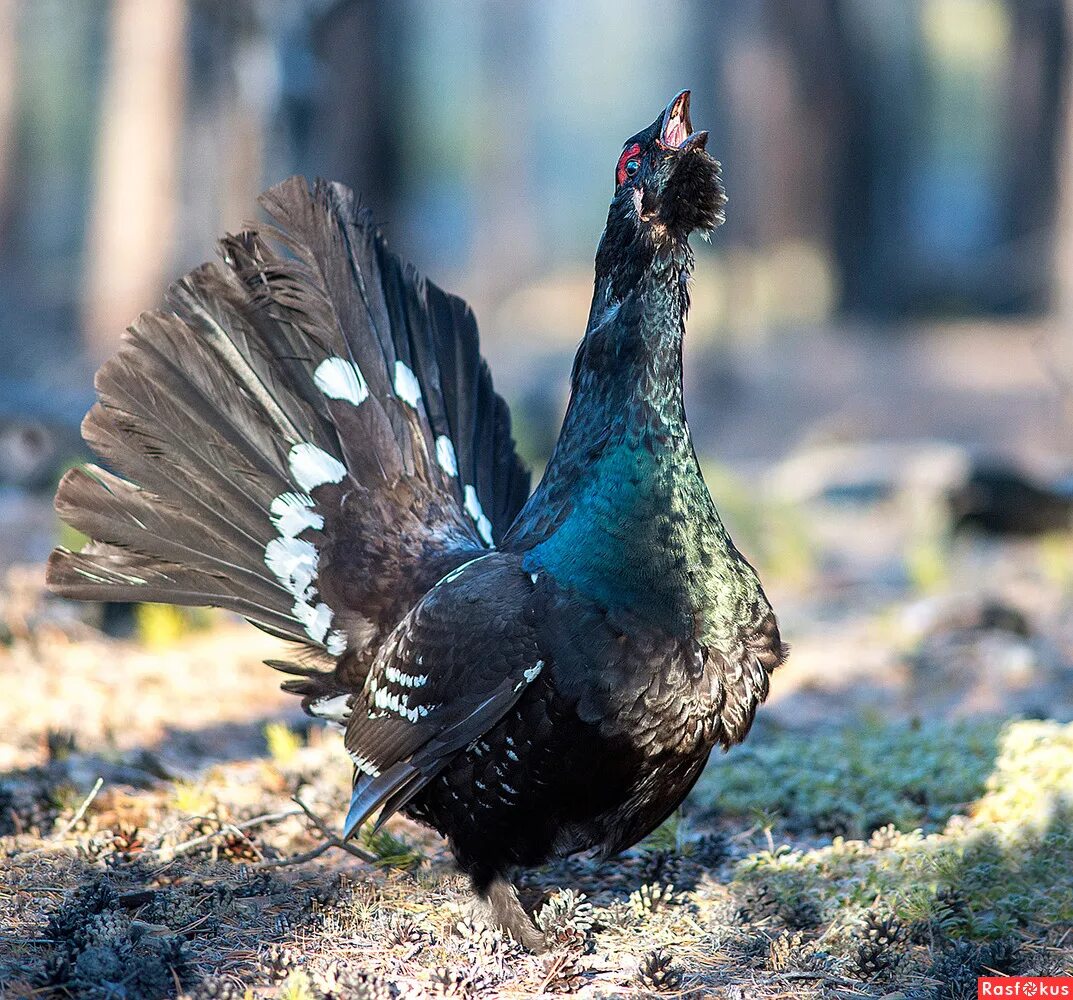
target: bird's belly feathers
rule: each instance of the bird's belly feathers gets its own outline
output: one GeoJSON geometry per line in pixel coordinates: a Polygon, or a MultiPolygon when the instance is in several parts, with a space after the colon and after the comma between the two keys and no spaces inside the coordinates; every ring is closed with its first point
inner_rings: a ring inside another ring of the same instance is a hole
{"type": "Polygon", "coordinates": [[[544,675],[494,728],[453,761],[416,804],[415,816],[428,821],[448,837],[462,865],[538,865],[553,857],[595,847],[611,854],[633,843],[658,825],[686,796],[707,759],[718,729],[708,704],[684,691],[680,675],[663,682],[658,667],[668,668],[667,662],[623,664],[622,655],[587,665],[588,683],[577,680],[575,663],[568,658],[572,670],[549,660],[544,675]],[[647,685],[636,679],[644,673],[647,685]]]}

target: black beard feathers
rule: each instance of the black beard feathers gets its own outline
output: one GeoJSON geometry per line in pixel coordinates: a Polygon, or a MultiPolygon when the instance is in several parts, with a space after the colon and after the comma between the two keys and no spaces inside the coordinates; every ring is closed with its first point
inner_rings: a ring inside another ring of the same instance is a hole
{"type": "Polygon", "coordinates": [[[688,267],[692,261],[687,239],[693,231],[709,232],[725,221],[723,212],[727,199],[721,180],[720,164],[704,150],[697,149],[670,160],[653,176],[644,198],[639,219],[634,206],[633,189],[626,187],[619,191],[611,204],[605,229],[596,258],[596,283],[607,277],[610,281],[610,292],[613,299],[622,300],[650,269],[657,256],[679,257],[683,266],[688,267]]]}
{"type": "Polygon", "coordinates": [[[725,221],[723,210],[727,200],[721,181],[720,164],[704,150],[696,150],[686,154],[672,164],[670,175],[660,197],[658,215],[659,221],[674,238],[684,240],[695,230],[709,232],[725,221]]]}

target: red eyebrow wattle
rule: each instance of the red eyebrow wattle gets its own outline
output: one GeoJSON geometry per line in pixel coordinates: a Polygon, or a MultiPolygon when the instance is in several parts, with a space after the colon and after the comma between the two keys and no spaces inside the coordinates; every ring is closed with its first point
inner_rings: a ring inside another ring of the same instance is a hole
{"type": "Polygon", "coordinates": [[[619,186],[626,181],[626,164],[629,159],[639,156],[641,150],[638,143],[634,143],[624,150],[618,162],[616,170],[616,181],[619,186]]]}

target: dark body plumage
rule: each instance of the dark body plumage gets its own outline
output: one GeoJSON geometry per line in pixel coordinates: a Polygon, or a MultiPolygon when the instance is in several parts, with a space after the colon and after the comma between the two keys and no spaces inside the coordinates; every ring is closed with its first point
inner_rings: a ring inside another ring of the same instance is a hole
{"type": "Polygon", "coordinates": [[[400,266],[343,189],[289,182],[265,196],[286,255],[253,231],[223,242],[227,270],[196,271],[172,292],[173,313],[142,317],[125,351],[97,377],[102,403],[87,417],[86,438],[126,479],[95,469],[69,474],[56,500],[63,517],[98,541],[78,556],[58,549],[50,565],[51,584],[69,596],[219,604],[313,649],[323,664],[276,663],[310,712],[342,724],[356,771],[347,834],[379,810],[381,820],[400,809],[440,830],[498,921],[534,948],[540,942],[504,879],[511,868],[594,847],[613,854],[655,828],[687,795],[715,745],[743,739],[784,650],[760,581],[729,540],[701,477],[683,409],[681,355],[692,257],[687,237],[720,221],[723,195],[704,133],[692,134],[684,93],[646,130],[627,142],[597,260],[593,309],[573,370],[571,402],[554,456],[532,497],[510,441],[509,418],[478,354],[475,325],[464,305],[400,266]]]}

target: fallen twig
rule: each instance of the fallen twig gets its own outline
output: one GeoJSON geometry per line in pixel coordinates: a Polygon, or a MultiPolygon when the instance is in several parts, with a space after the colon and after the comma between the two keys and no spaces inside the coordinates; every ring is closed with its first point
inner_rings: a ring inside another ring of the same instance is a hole
{"type": "Polygon", "coordinates": [[[63,839],[77,824],[83,817],[88,808],[99,792],[103,785],[104,781],[103,777],[98,777],[91,790],[72,817],[56,835],[52,839],[58,841],[63,839]]]}
{"type": "Polygon", "coordinates": [[[261,869],[291,866],[308,862],[334,848],[342,850],[369,864],[376,864],[378,860],[375,856],[345,841],[334,833],[319,816],[312,812],[298,796],[294,796],[293,800],[301,810],[314,824],[322,835],[326,838],[325,842],[310,851],[282,859],[257,863],[251,867],[261,869]]]}
{"type": "Polygon", "coordinates": [[[224,824],[220,829],[180,843],[169,849],[154,849],[155,853],[165,856],[169,859],[180,855],[210,843],[213,839],[230,830],[240,833],[266,823],[277,821],[294,816],[299,815],[300,809],[288,809],[278,812],[264,814],[237,824],[224,824]]]}

